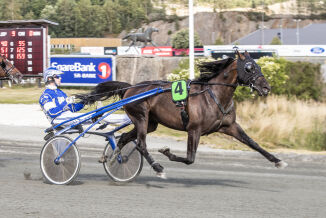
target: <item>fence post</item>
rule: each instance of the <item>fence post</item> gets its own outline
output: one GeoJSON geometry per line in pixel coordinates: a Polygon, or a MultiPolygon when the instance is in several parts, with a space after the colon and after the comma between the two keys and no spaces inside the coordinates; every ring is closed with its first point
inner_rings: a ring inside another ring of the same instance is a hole
{"type": "Polygon", "coordinates": [[[41,78],[39,78],[37,79],[38,83],[38,88],[41,88],[41,78]]]}

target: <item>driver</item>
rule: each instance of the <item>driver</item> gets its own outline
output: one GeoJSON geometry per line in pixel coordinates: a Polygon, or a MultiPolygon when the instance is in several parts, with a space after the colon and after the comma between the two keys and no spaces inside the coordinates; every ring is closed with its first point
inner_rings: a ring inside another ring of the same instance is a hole
{"type": "MultiPolygon", "coordinates": [[[[81,113],[74,113],[81,110],[84,106],[84,102],[75,102],[75,96],[68,97],[62,90],[58,89],[61,83],[61,75],[65,73],[53,67],[49,67],[43,74],[43,78],[46,86],[46,88],[38,101],[43,111],[51,122],[51,124],[58,124],[66,120],[68,120],[81,115],[81,113]]],[[[112,114],[103,119],[104,122],[112,124],[123,123],[131,122],[129,118],[126,114],[112,114]]],[[[74,120],[73,122],[79,122],[79,120],[74,120]]],[[[69,121],[66,125],[72,124],[69,121]]],[[[83,119],[83,117],[79,119],[83,119]]],[[[90,123],[91,121],[87,122],[90,123]]]]}

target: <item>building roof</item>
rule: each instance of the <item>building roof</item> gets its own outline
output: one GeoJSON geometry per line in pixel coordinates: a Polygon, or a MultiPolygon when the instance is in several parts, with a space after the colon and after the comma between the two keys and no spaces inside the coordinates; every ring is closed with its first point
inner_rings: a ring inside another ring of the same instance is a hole
{"type": "MultiPolygon", "coordinates": [[[[232,44],[249,45],[260,45],[264,44],[266,45],[270,44],[273,38],[278,36],[278,34],[281,34],[282,45],[297,45],[297,29],[295,28],[281,29],[264,29],[262,36],[262,30],[257,30],[233,42],[232,44]],[[264,42],[262,42],[263,34],[264,36],[264,42]]],[[[319,24],[311,24],[305,27],[298,29],[299,44],[304,45],[322,44],[326,44],[326,23],[321,23],[319,24]]]]}
{"type": "Polygon", "coordinates": [[[16,20],[0,21],[0,27],[25,27],[42,26],[53,25],[57,25],[59,24],[48,20],[43,19],[39,19],[37,20],[16,20]]]}

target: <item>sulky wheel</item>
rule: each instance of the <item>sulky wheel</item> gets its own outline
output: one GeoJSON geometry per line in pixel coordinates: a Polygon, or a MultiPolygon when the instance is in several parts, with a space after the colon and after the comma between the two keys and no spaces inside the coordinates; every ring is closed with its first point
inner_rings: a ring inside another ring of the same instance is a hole
{"type": "Polygon", "coordinates": [[[113,151],[110,143],[106,146],[104,152],[104,156],[106,157],[107,161],[103,163],[105,170],[109,177],[113,179],[116,182],[129,182],[135,179],[141,171],[143,166],[143,158],[139,151],[136,148],[136,143],[137,142],[133,141],[126,144],[122,149],[120,155],[114,155],[117,157],[112,159],[113,155],[113,151]]]}
{"type": "Polygon", "coordinates": [[[73,181],[76,176],[78,175],[80,167],[80,158],[79,151],[74,143],[63,155],[60,159],[58,163],[53,162],[66,148],[72,141],[72,140],[67,137],[63,136],[57,136],[48,140],[45,144],[41,152],[40,157],[40,165],[42,173],[47,182],[54,184],[61,185],[68,184],[73,181]]]}

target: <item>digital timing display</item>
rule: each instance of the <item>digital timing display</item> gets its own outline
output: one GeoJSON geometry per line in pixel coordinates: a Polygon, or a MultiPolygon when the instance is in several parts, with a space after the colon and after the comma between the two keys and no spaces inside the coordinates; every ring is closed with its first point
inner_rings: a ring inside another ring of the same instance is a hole
{"type": "Polygon", "coordinates": [[[43,72],[44,57],[43,46],[44,48],[43,37],[43,28],[0,28],[0,54],[8,58],[20,72],[26,75],[36,75],[43,72]]]}

